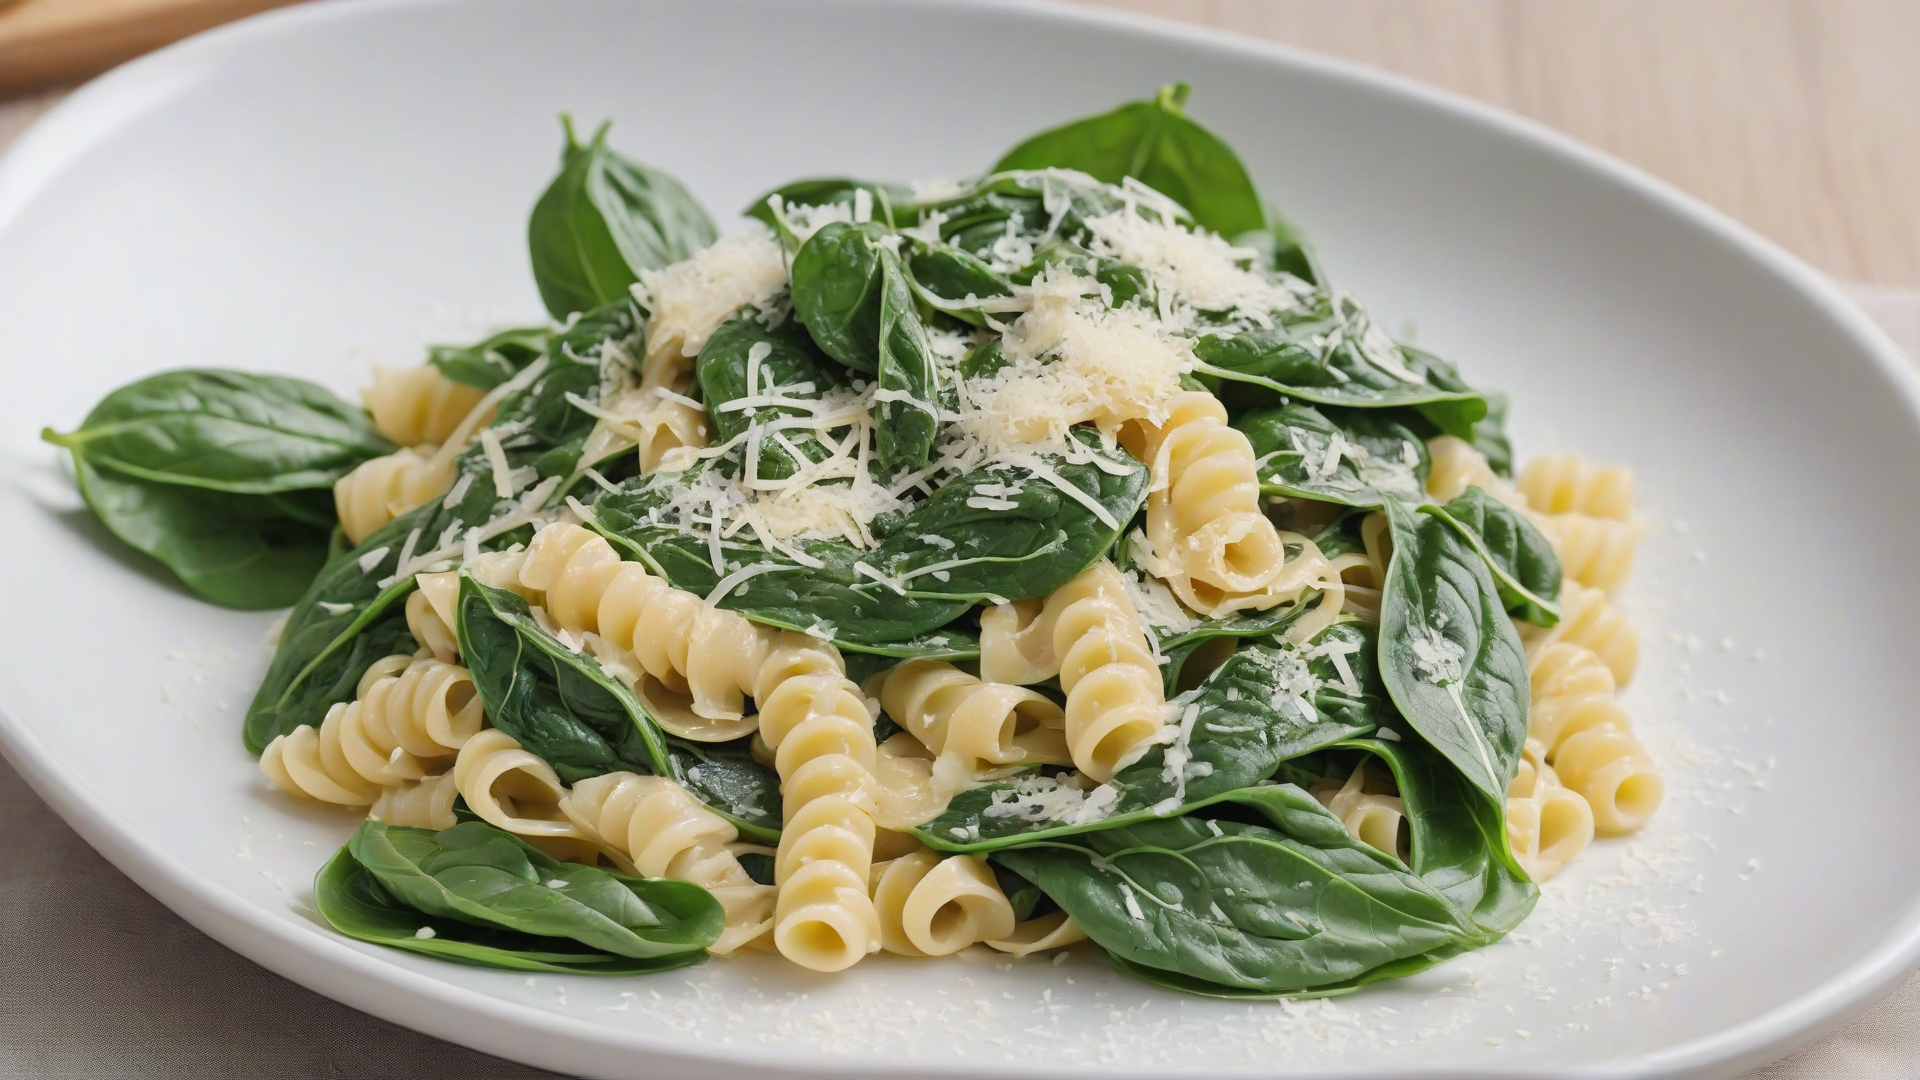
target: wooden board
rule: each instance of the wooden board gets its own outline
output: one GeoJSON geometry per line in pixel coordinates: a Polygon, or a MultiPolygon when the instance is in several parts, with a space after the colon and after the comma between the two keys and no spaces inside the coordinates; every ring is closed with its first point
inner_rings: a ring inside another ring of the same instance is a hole
{"type": "Polygon", "coordinates": [[[134,57],[197,32],[263,10],[291,3],[296,0],[10,0],[0,0],[0,96],[39,87],[78,82],[134,57]]]}

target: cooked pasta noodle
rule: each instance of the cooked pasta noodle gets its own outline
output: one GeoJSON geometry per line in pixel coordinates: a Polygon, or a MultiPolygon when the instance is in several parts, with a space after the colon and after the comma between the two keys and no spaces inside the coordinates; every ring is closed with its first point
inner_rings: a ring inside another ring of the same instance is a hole
{"type": "Polygon", "coordinates": [[[1659,807],[1665,786],[1651,759],[1632,734],[1629,718],[1616,702],[1613,673],[1592,650],[1563,640],[1547,644],[1528,658],[1532,697],[1529,745],[1538,745],[1542,759],[1553,766],[1561,783],[1585,799],[1596,830],[1605,833],[1626,833],[1642,827],[1659,807]]]}
{"type": "Polygon", "coordinates": [[[1437,502],[1445,503],[1457,498],[1470,487],[1479,486],[1490,496],[1517,509],[1529,509],[1525,497],[1508,481],[1493,470],[1484,454],[1462,439],[1452,436],[1440,436],[1428,441],[1430,465],[1427,483],[1428,495],[1437,502]]]}
{"type": "Polygon", "coordinates": [[[566,817],[559,807],[567,792],[551,765],[503,731],[489,728],[470,738],[458,753],[452,773],[461,796],[476,816],[501,829],[531,839],[591,840],[587,833],[566,817]]]}
{"type": "Polygon", "coordinates": [[[350,541],[357,544],[391,521],[445,493],[454,485],[458,466],[453,456],[440,454],[431,447],[405,447],[390,454],[365,461],[334,483],[335,507],[343,530],[350,541]]]}
{"type": "Polygon", "coordinates": [[[627,389],[602,400],[596,424],[581,452],[582,463],[600,462],[628,449],[637,449],[641,473],[651,473],[671,449],[697,448],[706,446],[711,429],[706,412],[680,397],[667,397],[652,387],[627,389]]]}
{"type": "Polygon", "coordinates": [[[1561,784],[1552,765],[1545,760],[1545,750],[1538,739],[1528,739],[1513,782],[1509,786],[1506,806],[1509,841],[1516,858],[1535,882],[1547,881],[1591,843],[1595,830],[1594,816],[1584,798],[1561,784]]]}
{"type": "Polygon", "coordinates": [[[1623,584],[1632,567],[1641,532],[1640,526],[1635,522],[1569,512],[1539,517],[1536,523],[1553,547],[1567,578],[1611,595],[1623,584]]]}
{"type": "Polygon", "coordinates": [[[1626,687],[1636,671],[1639,652],[1639,636],[1631,618],[1598,590],[1567,581],[1563,583],[1561,598],[1562,617],[1555,626],[1548,628],[1525,626],[1521,627],[1521,636],[1530,659],[1553,642],[1565,642],[1589,649],[1601,659],[1613,674],[1618,686],[1626,687]]]}
{"type": "Polygon", "coordinates": [[[984,682],[943,661],[911,660],[890,670],[879,681],[879,699],[885,712],[929,749],[939,762],[952,762],[944,769],[936,763],[932,776],[946,796],[1000,766],[1028,764],[1070,764],[1064,729],[1064,710],[1042,695],[1024,687],[984,682]]]}
{"type": "Polygon", "coordinates": [[[949,955],[975,943],[1010,937],[1017,926],[1013,910],[984,859],[963,854],[946,857],[924,848],[884,863],[876,863],[871,870],[871,896],[881,924],[882,948],[896,954],[916,957],[949,955]]]}
{"type": "Polygon", "coordinates": [[[1532,509],[1544,514],[1577,513],[1593,517],[1628,521],[1633,515],[1634,476],[1631,470],[1623,466],[1593,464],[1578,454],[1554,454],[1533,458],[1521,472],[1517,485],[1532,509]]]}
{"type": "Polygon", "coordinates": [[[1057,910],[1018,923],[1007,936],[985,942],[990,948],[1016,956],[1023,956],[1064,947],[1087,939],[1087,933],[1063,910],[1057,910]]]}
{"type": "Polygon", "coordinates": [[[1309,539],[1277,530],[1261,511],[1261,498],[1252,447],[1244,434],[1228,426],[1226,409],[1211,393],[1189,390],[1172,396],[1164,424],[1130,421],[1119,428],[1122,444],[1151,467],[1152,480],[1147,502],[1147,535],[1160,562],[1160,575],[1185,605],[1202,614],[1221,616],[1245,609],[1262,610],[1301,599],[1307,589],[1324,574],[1325,562],[1309,539]],[[1290,543],[1303,549],[1290,561],[1286,548],[1290,543]]]}
{"type": "Polygon", "coordinates": [[[454,803],[459,794],[454,773],[450,770],[402,785],[382,788],[368,816],[392,825],[439,830],[452,827],[457,821],[454,811],[454,803]]]}
{"type": "Polygon", "coordinates": [[[304,797],[351,806],[372,805],[382,789],[416,781],[453,756],[481,727],[484,712],[467,670],[431,657],[390,656],[375,662],[360,679],[355,700],[334,705],[317,730],[308,725],[276,738],[262,754],[261,768],[281,789],[304,797]]]}
{"type": "Polygon", "coordinates": [[[1315,785],[1309,792],[1343,823],[1352,836],[1382,852],[1404,860],[1409,856],[1409,841],[1404,806],[1390,777],[1369,761],[1364,761],[1353,769],[1345,780],[1331,779],[1315,785]]]}
{"type": "Polygon", "coordinates": [[[1152,648],[1119,574],[1110,561],[1097,562],[1038,605],[1001,605],[983,613],[981,671],[988,683],[1031,684],[1056,675],[1066,696],[1065,729],[1068,750],[1075,766],[1084,774],[1104,782],[1138,748],[1159,733],[1165,722],[1164,688],[1152,648]]]}
{"type": "Polygon", "coordinates": [[[732,847],[739,835],[735,826],[701,804],[672,779],[617,771],[580,781],[560,800],[560,808],[569,820],[642,876],[675,878],[698,884],[712,893],[726,911],[726,929],[708,951],[724,955],[767,936],[774,925],[775,887],[756,883],[742,866],[732,847]]]}
{"type": "Polygon", "coordinates": [[[487,396],[486,391],[448,378],[430,363],[397,370],[375,365],[373,386],[361,390],[361,397],[371,417],[375,430],[389,441],[404,446],[444,443],[460,426],[474,408],[487,396]]]}

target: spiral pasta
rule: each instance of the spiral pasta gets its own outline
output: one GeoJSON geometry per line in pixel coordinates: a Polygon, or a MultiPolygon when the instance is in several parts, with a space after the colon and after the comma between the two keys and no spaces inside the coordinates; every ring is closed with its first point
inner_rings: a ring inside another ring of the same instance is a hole
{"type": "Polygon", "coordinates": [[[1632,567],[1641,532],[1637,522],[1596,517],[1570,512],[1539,517],[1535,523],[1552,546],[1568,579],[1610,594],[1623,585],[1632,567]]]}
{"type": "Polygon", "coordinates": [[[914,957],[949,955],[975,943],[1008,938],[1017,928],[1013,909],[983,858],[965,855],[942,856],[924,848],[871,867],[871,897],[880,920],[882,946],[887,952],[914,957]]]}
{"type": "Polygon", "coordinates": [[[444,443],[487,395],[486,390],[453,381],[430,363],[413,367],[396,369],[375,365],[373,386],[361,390],[361,398],[371,417],[375,430],[389,441],[404,446],[444,443]]]}
{"type": "Polygon", "coordinates": [[[1165,724],[1165,697],[1161,676],[1148,639],[1116,567],[1102,559],[1037,605],[1000,605],[983,613],[981,671],[985,681],[1018,685],[1039,682],[1057,674],[1066,697],[1065,730],[1068,751],[1077,769],[1103,783],[1141,746],[1157,736],[1165,724]]]}
{"type": "Polygon", "coordinates": [[[1547,881],[1591,843],[1595,830],[1594,816],[1585,799],[1561,784],[1539,739],[1528,739],[1514,779],[1509,786],[1506,805],[1509,842],[1518,861],[1536,883],[1547,881]]]}
{"type": "Polygon", "coordinates": [[[707,445],[710,428],[705,410],[681,396],[667,396],[652,386],[624,390],[601,401],[596,425],[582,449],[582,463],[600,462],[631,448],[637,450],[641,473],[652,473],[669,451],[682,447],[697,448],[707,445]]]}
{"type": "Polygon", "coordinates": [[[1177,393],[1167,402],[1168,418],[1158,426],[1139,419],[1122,424],[1119,434],[1123,446],[1151,468],[1152,480],[1147,502],[1147,535],[1160,561],[1160,575],[1183,603],[1195,611],[1216,617],[1247,609],[1262,610],[1298,600],[1324,572],[1324,561],[1307,538],[1278,531],[1262,512],[1253,450],[1245,435],[1229,426],[1225,408],[1214,396],[1201,390],[1177,393]],[[1293,560],[1286,558],[1289,542],[1304,548],[1293,560]]]}
{"type": "Polygon", "coordinates": [[[349,806],[373,805],[383,789],[416,781],[453,756],[480,730],[484,711],[467,669],[429,657],[390,656],[374,662],[360,679],[354,701],[335,704],[317,729],[308,725],[276,738],[261,755],[261,769],[282,789],[298,796],[349,806]]]}
{"type": "Polygon", "coordinates": [[[453,773],[458,791],[473,813],[494,826],[523,837],[590,842],[593,838],[568,818],[559,807],[567,792],[551,765],[503,731],[489,727],[467,741],[456,758],[453,773]]]}
{"type": "Polygon", "coordinates": [[[1545,628],[1524,625],[1520,627],[1521,637],[1530,660],[1554,642],[1564,642],[1584,647],[1596,654],[1612,673],[1618,686],[1623,687],[1630,682],[1636,670],[1639,652],[1639,636],[1631,618],[1598,590],[1566,580],[1561,594],[1562,616],[1556,626],[1545,628]]]}
{"type": "Polygon", "coordinates": [[[708,951],[724,955],[766,936],[773,927],[776,888],[755,882],[742,866],[732,847],[739,835],[732,824],[697,801],[681,785],[662,777],[616,772],[582,780],[562,797],[559,806],[567,819],[642,876],[674,878],[698,884],[714,895],[726,912],[726,929],[708,951]]]}
{"type": "Polygon", "coordinates": [[[1430,498],[1441,503],[1451,502],[1470,487],[1479,486],[1490,496],[1518,510],[1529,510],[1527,500],[1512,484],[1494,471],[1484,454],[1459,437],[1443,435],[1427,441],[1430,463],[1426,487],[1430,498]]]}
{"type": "Polygon", "coordinates": [[[457,821],[454,811],[454,803],[459,794],[455,774],[450,769],[406,784],[382,788],[368,816],[391,825],[438,830],[452,827],[457,821]]]}
{"type": "Polygon", "coordinates": [[[1309,791],[1320,803],[1341,820],[1353,837],[1387,854],[1406,860],[1409,854],[1409,839],[1404,806],[1391,777],[1370,761],[1363,761],[1353,769],[1345,780],[1329,779],[1314,785],[1309,791]]]}
{"type": "Polygon", "coordinates": [[[458,470],[455,458],[429,447],[406,447],[389,454],[364,461],[334,483],[335,508],[342,528],[349,540],[356,544],[405,513],[445,494],[453,485],[458,470]]]}
{"type": "Polygon", "coordinates": [[[1587,803],[1594,828],[1606,834],[1636,831],[1650,819],[1662,800],[1665,786],[1651,759],[1631,733],[1630,719],[1615,701],[1615,681],[1611,671],[1592,650],[1564,641],[1550,643],[1528,658],[1531,688],[1530,745],[1538,745],[1543,763],[1551,764],[1564,786],[1580,795],[1587,803]]]}
{"type": "Polygon", "coordinates": [[[1634,478],[1632,470],[1624,466],[1595,464],[1576,454],[1542,455],[1530,461],[1522,471],[1517,484],[1527,503],[1535,510],[1544,514],[1576,513],[1592,517],[1626,521],[1632,517],[1634,478]]]}
{"type": "Polygon", "coordinates": [[[899,664],[879,679],[879,699],[885,712],[936,756],[931,776],[940,794],[946,796],[977,782],[979,775],[1000,766],[1030,764],[1070,764],[1063,710],[1049,699],[1025,687],[984,682],[945,662],[921,659],[899,664]]]}

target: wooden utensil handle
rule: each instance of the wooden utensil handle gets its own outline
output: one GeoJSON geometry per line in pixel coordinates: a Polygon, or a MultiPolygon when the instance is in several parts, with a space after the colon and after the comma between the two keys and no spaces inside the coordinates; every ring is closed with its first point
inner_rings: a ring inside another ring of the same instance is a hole
{"type": "Polygon", "coordinates": [[[0,0],[0,96],[41,86],[77,82],[141,54],[197,32],[263,10],[292,3],[297,0],[11,0],[0,0]]]}

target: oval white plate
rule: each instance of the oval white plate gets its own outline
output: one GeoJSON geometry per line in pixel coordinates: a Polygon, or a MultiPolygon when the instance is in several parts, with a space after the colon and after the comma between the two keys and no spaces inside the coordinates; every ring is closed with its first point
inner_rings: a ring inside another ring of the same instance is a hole
{"type": "Polygon", "coordinates": [[[377,2],[318,5],[260,18],[164,51],[97,82],[54,111],[0,166],[0,311],[5,314],[3,551],[12,602],[0,632],[0,745],[40,793],[123,871],[213,937],[304,985],[391,1020],[525,1062],[605,1076],[1273,1073],[1363,1075],[1729,1074],[1814,1036],[1887,989],[1920,955],[1913,764],[1920,756],[1909,691],[1920,583],[1910,566],[1920,448],[1914,377],[1888,343],[1811,271],[1697,204],[1543,130],[1416,86],[1253,43],[1089,12],[956,4],[718,2],[639,5],[585,0],[569,4],[377,2]],[[876,961],[829,979],[756,958],[647,979],[530,978],[445,964],[348,943],[313,922],[308,882],[352,823],[270,793],[238,741],[239,718],[265,662],[268,617],[200,605],[109,542],[80,509],[38,427],[71,424],[109,387],[168,365],[224,365],[312,375],[348,393],[374,362],[416,363],[420,345],[538,314],[523,248],[525,213],[556,163],[562,108],[588,125],[610,115],[619,148],[681,176],[722,216],[770,185],[807,173],[918,177],[966,174],[1031,130],[1146,94],[1176,78],[1193,83],[1192,111],[1239,146],[1264,189],[1318,241],[1336,278],[1484,385],[1510,390],[1523,452],[1572,447],[1637,466],[1653,529],[1630,598],[1648,622],[1645,671],[1626,699],[1671,776],[1670,804],[1644,837],[1596,845],[1509,941],[1415,979],[1330,1003],[1235,1005],[1172,996],[1114,975],[1090,952],[1060,964],[876,961]]]}

